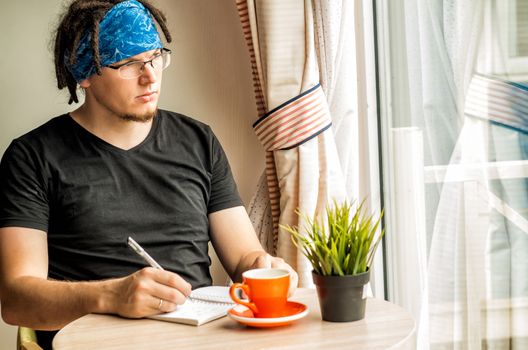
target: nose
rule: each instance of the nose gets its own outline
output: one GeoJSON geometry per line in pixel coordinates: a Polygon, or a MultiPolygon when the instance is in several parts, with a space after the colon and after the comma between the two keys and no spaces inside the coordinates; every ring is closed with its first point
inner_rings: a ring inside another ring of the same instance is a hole
{"type": "Polygon", "coordinates": [[[140,82],[143,84],[150,84],[155,83],[158,79],[158,73],[153,67],[151,63],[146,63],[143,68],[143,71],[140,77],[140,82]]]}

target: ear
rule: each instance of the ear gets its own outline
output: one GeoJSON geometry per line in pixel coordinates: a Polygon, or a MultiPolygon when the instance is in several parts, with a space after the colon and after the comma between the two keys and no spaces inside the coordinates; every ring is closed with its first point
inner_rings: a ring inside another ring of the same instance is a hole
{"type": "Polygon", "coordinates": [[[89,78],[85,79],[79,83],[79,85],[80,87],[85,89],[89,87],[91,85],[89,79],[87,79],[89,78]]]}

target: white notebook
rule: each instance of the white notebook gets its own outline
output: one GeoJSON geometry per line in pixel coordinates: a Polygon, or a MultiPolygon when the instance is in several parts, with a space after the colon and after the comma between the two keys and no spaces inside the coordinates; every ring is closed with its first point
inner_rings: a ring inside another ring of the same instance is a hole
{"type": "Polygon", "coordinates": [[[227,311],[235,305],[229,295],[229,287],[215,286],[209,286],[196,289],[192,291],[191,295],[184,304],[178,306],[176,310],[172,312],[149,316],[148,318],[164,321],[180,323],[198,326],[227,315],[227,311]]]}

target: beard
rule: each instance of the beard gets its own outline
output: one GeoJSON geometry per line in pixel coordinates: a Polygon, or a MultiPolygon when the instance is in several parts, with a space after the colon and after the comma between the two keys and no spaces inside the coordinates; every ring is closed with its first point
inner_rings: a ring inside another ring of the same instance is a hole
{"type": "Polygon", "coordinates": [[[120,120],[128,121],[144,123],[150,122],[154,117],[157,113],[157,108],[155,108],[152,112],[148,112],[143,114],[127,114],[119,115],[120,120]]]}

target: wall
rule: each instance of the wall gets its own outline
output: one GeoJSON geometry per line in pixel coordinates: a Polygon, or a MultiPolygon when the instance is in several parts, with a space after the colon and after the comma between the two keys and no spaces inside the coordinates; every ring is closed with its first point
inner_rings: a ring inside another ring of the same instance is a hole
{"type": "MultiPolygon", "coordinates": [[[[173,50],[172,64],[165,72],[160,106],[166,109],[178,111],[205,122],[211,126],[222,143],[228,156],[244,202],[248,204],[264,164],[263,153],[252,132],[251,123],[256,117],[249,64],[233,0],[156,0],[157,4],[167,13],[174,42],[168,46],[173,50]]],[[[55,0],[34,0],[14,1],[0,0],[1,7],[0,16],[0,45],[3,49],[0,58],[0,154],[2,154],[12,139],[41,124],[50,118],[75,108],[67,105],[67,95],[63,92],[58,92],[55,85],[51,50],[49,49],[50,33],[55,25],[62,2],[55,0]]],[[[16,328],[8,326],[0,321],[0,350],[15,348],[16,328]]],[[[226,280],[219,274],[215,283],[222,283],[226,280]]]]}

